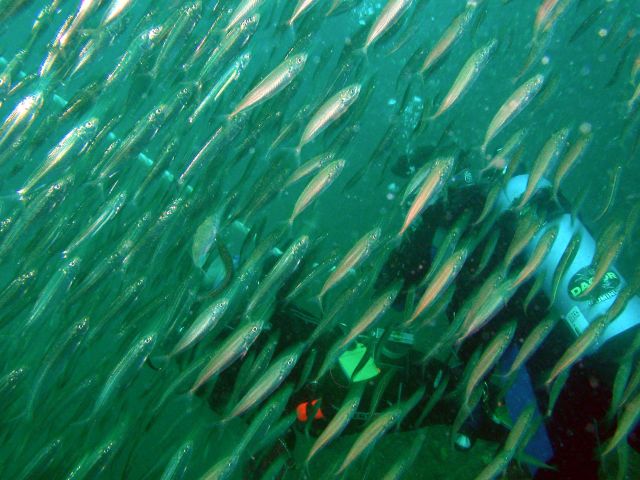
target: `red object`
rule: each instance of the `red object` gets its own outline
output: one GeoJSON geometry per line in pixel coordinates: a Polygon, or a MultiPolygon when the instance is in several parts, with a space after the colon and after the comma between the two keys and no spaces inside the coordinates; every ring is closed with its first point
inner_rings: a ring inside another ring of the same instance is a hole
{"type": "MultiPolygon", "coordinates": [[[[310,402],[303,402],[297,405],[296,410],[297,415],[297,419],[302,422],[306,422],[308,419],[308,408],[309,404],[314,405],[319,401],[315,399],[310,402]]],[[[321,408],[318,408],[315,413],[314,419],[321,419],[325,418],[321,408]]]]}

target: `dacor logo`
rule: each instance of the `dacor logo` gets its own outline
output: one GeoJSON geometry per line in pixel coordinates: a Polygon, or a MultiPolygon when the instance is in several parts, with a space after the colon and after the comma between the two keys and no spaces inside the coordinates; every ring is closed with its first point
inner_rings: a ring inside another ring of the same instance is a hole
{"type": "Polygon", "coordinates": [[[593,304],[598,303],[610,297],[615,294],[617,289],[620,284],[620,279],[616,273],[612,271],[608,271],[603,277],[598,286],[591,291],[589,295],[585,296],[581,295],[592,285],[595,267],[588,266],[583,268],[576,272],[569,282],[568,287],[569,294],[572,299],[578,301],[584,301],[588,300],[593,304]]]}

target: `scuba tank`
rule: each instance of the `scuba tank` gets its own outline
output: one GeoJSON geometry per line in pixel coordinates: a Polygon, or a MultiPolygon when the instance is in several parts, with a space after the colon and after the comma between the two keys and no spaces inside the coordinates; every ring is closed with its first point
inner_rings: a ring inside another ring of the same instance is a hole
{"type": "MultiPolygon", "coordinates": [[[[596,250],[596,242],[585,226],[577,219],[572,219],[570,214],[564,213],[549,222],[547,226],[541,229],[525,249],[525,254],[531,254],[539,240],[547,229],[558,226],[558,232],[555,242],[537,272],[547,272],[542,287],[547,298],[551,298],[552,291],[553,273],[558,265],[567,246],[575,234],[581,235],[580,245],[572,261],[561,279],[553,305],[576,337],[582,333],[592,321],[607,311],[627,283],[618,270],[612,266],[604,276],[600,283],[587,295],[581,294],[591,283],[594,271],[591,264],[596,250]]],[[[594,348],[596,350],[610,339],[640,324],[640,298],[636,295],[631,298],[625,308],[603,332],[594,348]]],[[[525,191],[529,175],[520,175],[511,178],[497,200],[500,210],[507,210],[525,191]]],[[[543,178],[538,188],[548,188],[552,185],[543,178]]]]}

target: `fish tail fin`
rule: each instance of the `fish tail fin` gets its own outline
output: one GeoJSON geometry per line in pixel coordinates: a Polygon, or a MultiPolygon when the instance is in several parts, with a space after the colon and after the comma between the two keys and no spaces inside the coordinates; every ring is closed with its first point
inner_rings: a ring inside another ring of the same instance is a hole
{"type": "Polygon", "coordinates": [[[295,24],[295,20],[298,18],[293,16],[283,24],[280,25],[276,28],[281,32],[292,32],[295,38],[297,34],[295,24]]]}
{"type": "Polygon", "coordinates": [[[504,399],[507,393],[513,385],[516,379],[517,374],[517,370],[513,371],[509,370],[508,372],[504,373],[495,374],[495,378],[496,378],[502,383],[499,394],[499,398],[504,399]]]}
{"type": "Polygon", "coordinates": [[[204,378],[198,378],[185,394],[193,396],[194,394],[210,380],[210,377],[206,377],[204,378]]]}
{"type": "Polygon", "coordinates": [[[386,58],[392,55],[406,45],[411,38],[413,37],[415,32],[410,29],[407,30],[410,30],[404,34],[395,44],[394,47],[384,54],[386,58]]]}
{"type": "MultiPolygon", "coordinates": [[[[478,179],[481,180],[486,172],[490,169],[491,165],[489,164],[479,170],[478,173],[478,179]]],[[[478,223],[474,223],[475,226],[478,223]]]]}
{"type": "Polygon", "coordinates": [[[324,314],[323,301],[324,292],[320,292],[317,296],[314,297],[314,300],[318,307],[320,311],[321,315],[323,315],[324,314]]]}
{"type": "Polygon", "coordinates": [[[446,110],[446,108],[441,108],[443,107],[442,102],[439,107],[436,106],[435,101],[432,100],[430,107],[431,113],[430,111],[428,115],[425,115],[425,120],[428,124],[428,122],[432,122],[441,116],[446,110]]]}
{"type": "Polygon", "coordinates": [[[330,369],[333,366],[334,362],[330,359],[326,359],[324,363],[321,366],[315,378],[312,383],[320,381],[330,369]]]}
{"type": "Polygon", "coordinates": [[[406,71],[401,71],[398,75],[396,79],[395,87],[396,91],[401,91],[400,88],[401,82],[407,82],[409,85],[415,78],[420,82],[423,87],[424,85],[424,80],[423,76],[416,72],[406,71]]]}
{"type": "Polygon", "coordinates": [[[299,145],[295,147],[280,147],[281,149],[280,151],[290,154],[295,162],[295,167],[299,167],[301,163],[301,154],[303,146],[299,145]]]}
{"type": "Polygon", "coordinates": [[[158,371],[162,370],[167,367],[171,355],[157,355],[159,356],[149,357],[147,360],[148,366],[154,370],[158,371]]]}
{"type": "Polygon", "coordinates": [[[596,452],[599,457],[602,458],[606,457],[616,446],[616,443],[613,443],[613,438],[606,443],[597,448],[596,447],[596,452]]]}
{"type": "Polygon", "coordinates": [[[333,477],[336,478],[343,478],[343,475],[349,464],[345,464],[346,460],[333,472],[333,477]]]}
{"type": "Polygon", "coordinates": [[[242,106],[237,106],[231,113],[224,115],[222,115],[222,117],[226,123],[228,123],[234,120],[236,116],[240,114],[244,111],[247,111],[240,107],[242,106]]]}
{"type": "Polygon", "coordinates": [[[87,181],[79,188],[83,189],[90,188],[95,188],[99,194],[102,201],[106,200],[107,196],[105,193],[105,189],[104,178],[98,176],[98,178],[94,180],[87,181]]]}
{"type": "Polygon", "coordinates": [[[550,392],[552,387],[558,376],[558,375],[553,372],[554,371],[550,371],[545,375],[543,377],[543,382],[542,386],[546,389],[547,392],[550,392]]]}
{"type": "Polygon", "coordinates": [[[498,379],[503,380],[507,380],[514,375],[515,371],[510,368],[508,371],[500,373],[495,373],[494,376],[498,379]]]}
{"type": "Polygon", "coordinates": [[[22,189],[15,192],[0,195],[0,201],[11,201],[20,204],[24,206],[28,199],[26,196],[21,193],[22,189]]]}
{"type": "Polygon", "coordinates": [[[18,190],[17,190],[16,194],[18,199],[22,202],[26,201],[27,199],[27,197],[26,196],[30,189],[26,186],[22,188],[18,190]]]}
{"type": "Polygon", "coordinates": [[[33,421],[35,408],[37,402],[36,397],[36,393],[29,395],[29,397],[27,401],[27,406],[26,404],[24,411],[25,419],[28,423],[29,422],[33,421]]]}
{"type": "Polygon", "coordinates": [[[515,84],[519,82],[522,78],[530,69],[534,63],[539,51],[540,47],[540,36],[536,33],[533,37],[528,43],[526,47],[528,49],[528,53],[524,63],[519,71],[516,76],[512,79],[512,83],[515,84]]]}
{"type": "Polygon", "coordinates": [[[612,426],[616,416],[616,411],[614,408],[610,408],[605,415],[603,421],[610,426],[612,426]]]}
{"type": "Polygon", "coordinates": [[[560,207],[561,207],[561,204],[558,196],[559,190],[559,189],[554,187],[552,190],[552,194],[551,199],[554,205],[560,207]]]}
{"type": "Polygon", "coordinates": [[[287,21],[280,25],[277,29],[281,34],[289,34],[292,42],[299,36],[299,32],[304,29],[303,24],[301,27],[300,22],[304,23],[304,19],[297,15],[295,16],[291,16],[287,21]]]}
{"type": "Polygon", "coordinates": [[[294,148],[289,149],[293,154],[295,162],[296,162],[296,166],[300,166],[301,160],[301,154],[303,146],[299,145],[294,148]]]}
{"type": "Polygon", "coordinates": [[[428,122],[432,122],[438,118],[440,117],[440,115],[444,112],[437,110],[434,114],[427,117],[426,116],[426,121],[428,122]]]}
{"type": "Polygon", "coordinates": [[[519,463],[524,464],[540,469],[558,472],[558,468],[554,465],[548,464],[527,453],[521,450],[515,457],[519,463]]]}
{"type": "Polygon", "coordinates": [[[369,63],[368,54],[368,46],[366,45],[362,45],[364,46],[354,49],[353,52],[354,54],[360,56],[367,64],[369,63]]]}
{"type": "Polygon", "coordinates": [[[92,411],[89,415],[84,418],[71,423],[70,426],[73,427],[81,427],[86,425],[91,422],[95,419],[95,412],[92,411]]]}
{"type": "Polygon", "coordinates": [[[368,46],[364,45],[362,47],[356,48],[352,51],[353,56],[355,57],[357,62],[355,71],[361,73],[365,71],[369,70],[371,62],[370,62],[368,50],[368,46]]]}
{"type": "Polygon", "coordinates": [[[558,288],[556,287],[551,293],[549,297],[548,302],[549,308],[554,305],[556,300],[558,288]]]}
{"type": "MultiPolygon", "coordinates": [[[[285,236],[289,235],[289,237],[292,233],[293,226],[297,217],[292,214],[291,218],[285,220],[281,220],[274,222],[276,228],[281,234],[285,236]]],[[[273,247],[275,248],[270,250],[273,255],[274,251],[278,257],[283,253],[277,247],[273,247]]]]}
{"type": "Polygon", "coordinates": [[[227,417],[223,417],[212,421],[206,425],[209,428],[223,428],[227,425],[226,424],[232,419],[227,417]]]}
{"type": "Polygon", "coordinates": [[[401,324],[403,328],[410,328],[412,324],[413,325],[415,321],[420,315],[419,313],[416,313],[415,309],[410,309],[414,311],[407,312],[409,313],[405,316],[404,320],[401,324]]]}
{"type": "Polygon", "coordinates": [[[306,458],[302,466],[304,472],[305,478],[311,478],[310,470],[309,467],[309,463],[313,455],[311,455],[311,450],[309,454],[306,458]]]}
{"type": "MultiPolygon", "coordinates": [[[[21,412],[14,416],[3,421],[7,423],[14,422],[15,422],[22,419],[26,416],[26,413],[25,412],[21,412]]],[[[28,420],[30,419],[26,418],[24,419],[28,420]]]]}

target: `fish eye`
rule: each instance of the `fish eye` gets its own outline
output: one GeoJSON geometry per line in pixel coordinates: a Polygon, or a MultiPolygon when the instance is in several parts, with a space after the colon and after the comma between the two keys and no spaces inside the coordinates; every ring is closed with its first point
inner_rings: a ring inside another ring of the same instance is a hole
{"type": "Polygon", "coordinates": [[[251,331],[252,333],[256,333],[258,329],[255,325],[254,327],[252,327],[251,331]]]}
{"type": "Polygon", "coordinates": [[[301,64],[303,61],[302,57],[297,57],[296,62],[299,64],[301,64]]]}

